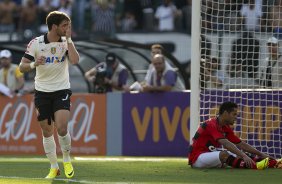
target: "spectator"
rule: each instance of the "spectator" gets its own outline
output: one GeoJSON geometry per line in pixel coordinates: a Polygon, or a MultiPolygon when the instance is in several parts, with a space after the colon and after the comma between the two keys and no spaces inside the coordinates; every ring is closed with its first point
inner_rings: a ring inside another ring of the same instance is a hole
{"type": "Polygon", "coordinates": [[[183,23],[184,29],[188,32],[186,33],[191,34],[192,13],[192,0],[187,0],[187,4],[182,8],[183,19],[183,23]]]}
{"type": "Polygon", "coordinates": [[[116,55],[113,53],[108,53],[106,56],[106,62],[99,63],[99,64],[85,73],[85,77],[89,82],[93,82],[94,84],[94,92],[97,93],[102,93],[114,91],[129,91],[129,89],[127,85],[128,73],[127,68],[117,60],[116,55]]]}
{"type": "MultiPolygon", "coordinates": [[[[50,1],[50,5],[56,9],[59,8],[60,4],[60,0],[51,0],[50,1]]],[[[41,6],[45,5],[47,3],[45,2],[50,0],[47,0],[38,0],[38,5],[41,6]]]]}
{"type": "Polygon", "coordinates": [[[211,57],[210,59],[206,60],[206,62],[204,64],[204,73],[202,73],[206,76],[204,77],[205,81],[203,81],[207,84],[205,84],[206,89],[219,89],[223,88],[223,84],[224,76],[220,69],[220,64],[219,60],[215,57],[211,57]]]}
{"type": "Polygon", "coordinates": [[[276,34],[274,35],[278,38],[282,38],[282,21],[281,17],[282,7],[282,2],[281,0],[277,0],[274,6],[272,7],[271,12],[269,17],[269,21],[270,23],[268,24],[272,25],[272,31],[276,34]]]}
{"type": "Polygon", "coordinates": [[[261,71],[260,85],[265,88],[281,88],[282,86],[282,58],[280,54],[279,53],[279,46],[278,39],[274,37],[272,37],[268,39],[267,44],[269,55],[270,56],[266,58],[261,68],[262,68],[261,71]]]}
{"type": "MultiPolygon", "coordinates": [[[[155,56],[153,55],[159,54],[163,54],[163,50],[164,50],[162,46],[163,45],[157,44],[155,44],[151,46],[151,59],[155,56]]],[[[154,70],[154,68],[152,64],[150,64],[145,77],[144,82],[148,84],[149,84],[149,80],[151,77],[152,70],[154,70]]],[[[167,61],[166,64],[168,64],[167,61]]]]}
{"type": "Polygon", "coordinates": [[[211,54],[211,44],[212,46],[211,42],[212,43],[210,39],[206,38],[202,33],[201,35],[201,55],[207,57],[209,57],[211,54]]]}
{"type": "Polygon", "coordinates": [[[24,84],[24,79],[23,75],[20,71],[18,65],[14,64],[12,64],[12,53],[8,50],[2,50],[0,53],[0,59],[2,67],[0,70],[0,83],[4,85],[10,89],[11,94],[17,93],[23,88],[24,84]]]}
{"type": "Polygon", "coordinates": [[[15,31],[14,16],[16,14],[17,10],[17,6],[13,1],[9,0],[5,0],[1,2],[0,3],[0,33],[11,33],[15,31]]]}
{"type": "Polygon", "coordinates": [[[202,27],[209,30],[211,29],[214,30],[223,30],[224,26],[224,3],[223,5],[222,1],[217,1],[203,0],[202,11],[202,27]]]}
{"type": "Polygon", "coordinates": [[[37,18],[39,11],[37,4],[35,4],[34,0],[28,0],[26,5],[23,6],[22,9],[20,16],[20,30],[25,34],[24,37],[30,39],[37,31],[38,25],[37,18]],[[26,35],[29,34],[31,35],[26,35]]]}
{"type": "Polygon", "coordinates": [[[164,3],[158,7],[156,11],[155,16],[158,20],[158,30],[161,31],[172,31],[175,29],[174,24],[175,17],[180,15],[180,13],[177,9],[175,5],[170,1],[172,0],[164,0],[164,3]]]}
{"type": "Polygon", "coordinates": [[[94,31],[95,35],[97,35],[100,37],[114,37],[115,31],[115,8],[114,3],[109,2],[109,0],[97,0],[97,2],[95,1],[93,2],[92,13],[92,19],[93,23],[92,26],[92,30],[94,31]]]}
{"type": "Polygon", "coordinates": [[[60,0],[60,5],[58,9],[58,11],[64,12],[65,13],[69,16],[71,17],[72,15],[72,0],[60,0]]]}
{"type": "Polygon", "coordinates": [[[225,1],[221,4],[224,6],[224,14],[223,12],[224,20],[224,30],[227,31],[236,32],[242,29],[242,19],[240,13],[241,8],[243,3],[241,2],[244,0],[222,0],[225,1]]]}
{"type": "Polygon", "coordinates": [[[143,92],[155,92],[176,91],[180,91],[185,90],[184,86],[181,82],[176,72],[173,68],[166,64],[165,60],[163,55],[159,54],[157,54],[153,56],[152,63],[154,67],[154,70],[149,71],[151,72],[149,80],[149,84],[143,84],[142,89],[143,92]]]}
{"type": "Polygon", "coordinates": [[[244,30],[249,31],[260,31],[260,19],[262,16],[262,8],[260,3],[258,2],[260,1],[253,0],[249,0],[247,4],[243,4],[243,5],[241,8],[241,9],[240,13],[243,19],[244,29],[244,30]]]}
{"type": "Polygon", "coordinates": [[[121,24],[120,26],[122,31],[124,32],[128,32],[132,31],[136,28],[137,24],[137,22],[133,13],[131,12],[127,12],[126,11],[125,16],[121,21],[120,24],[121,24]]]}
{"type": "MultiPolygon", "coordinates": [[[[133,13],[134,13],[135,18],[137,22],[137,29],[141,29],[145,26],[146,28],[146,26],[142,20],[143,20],[144,14],[143,16],[142,10],[142,6],[143,2],[142,1],[144,0],[122,0],[123,1],[123,12],[127,12],[129,11],[133,13]]],[[[146,20],[149,22],[151,22],[151,20],[146,20]]],[[[118,0],[120,1],[122,1],[120,0],[118,0]]],[[[148,0],[150,1],[152,0],[148,0]]]]}
{"type": "Polygon", "coordinates": [[[85,21],[86,23],[85,19],[86,9],[88,9],[89,2],[88,1],[90,0],[74,0],[73,3],[73,7],[76,7],[73,10],[74,14],[73,19],[75,24],[76,30],[76,31],[80,32],[84,31],[85,25],[85,21]]]}
{"type": "Polygon", "coordinates": [[[142,26],[143,30],[148,31],[153,31],[154,29],[154,16],[153,1],[151,0],[140,0],[140,3],[142,11],[142,26]]]}
{"type": "Polygon", "coordinates": [[[257,78],[256,77],[258,70],[259,58],[260,44],[258,40],[254,38],[253,34],[249,32],[243,32],[242,36],[233,42],[232,46],[231,65],[232,67],[236,67],[236,65],[241,65],[242,67],[242,71],[247,72],[247,77],[253,78],[257,78]]]}
{"type": "MultiPolygon", "coordinates": [[[[154,55],[159,54],[163,54],[164,49],[162,45],[158,44],[153,44],[151,47],[151,62],[152,60],[154,56],[154,55]]],[[[148,84],[150,83],[149,78],[150,80],[152,72],[154,69],[154,67],[152,63],[150,64],[145,77],[144,82],[141,83],[145,83],[148,84]]],[[[165,61],[165,66],[166,64],[168,68],[172,68],[170,64],[169,65],[168,61],[165,61]]]]}
{"type": "Polygon", "coordinates": [[[52,11],[53,11],[58,7],[55,7],[54,2],[53,4],[54,0],[46,0],[44,1],[40,1],[38,7],[39,5],[39,19],[38,19],[40,27],[39,30],[40,33],[44,33],[48,32],[48,28],[46,24],[46,18],[48,14],[52,11]]]}

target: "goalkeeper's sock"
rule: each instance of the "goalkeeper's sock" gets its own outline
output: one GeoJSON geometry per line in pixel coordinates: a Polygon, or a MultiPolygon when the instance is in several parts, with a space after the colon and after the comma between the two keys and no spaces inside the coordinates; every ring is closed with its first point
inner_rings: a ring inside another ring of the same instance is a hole
{"type": "Polygon", "coordinates": [[[277,160],[273,159],[269,159],[268,168],[275,168],[278,162],[277,160]]]}
{"type": "Polygon", "coordinates": [[[63,155],[63,162],[69,162],[71,161],[70,157],[71,143],[71,137],[68,131],[67,134],[64,136],[62,136],[58,135],[59,142],[63,155]]]}
{"type": "MultiPolygon", "coordinates": [[[[227,158],[226,163],[226,164],[234,168],[248,168],[246,165],[246,164],[243,159],[234,157],[234,156],[231,155],[227,158]]],[[[256,164],[255,166],[254,164],[252,168],[256,168],[256,164]]]]}
{"type": "Polygon", "coordinates": [[[50,162],[51,166],[51,168],[59,168],[57,160],[56,149],[56,145],[53,134],[52,136],[48,137],[44,137],[43,135],[43,145],[45,153],[50,162]]]}

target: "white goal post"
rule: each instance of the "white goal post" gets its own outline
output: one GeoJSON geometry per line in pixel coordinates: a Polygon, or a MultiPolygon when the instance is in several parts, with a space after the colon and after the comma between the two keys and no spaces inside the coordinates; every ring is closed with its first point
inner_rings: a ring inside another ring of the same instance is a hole
{"type": "Polygon", "coordinates": [[[282,14],[282,1],[244,0],[233,1],[217,0],[193,0],[192,5],[191,74],[190,119],[190,140],[191,142],[200,122],[216,115],[219,105],[225,101],[232,101],[237,103],[239,107],[239,114],[237,123],[234,126],[234,130],[239,137],[258,149],[280,159],[282,152],[282,126],[281,122],[282,114],[282,52],[279,44],[282,37],[282,19],[281,24],[277,18],[278,14],[282,14]]]}

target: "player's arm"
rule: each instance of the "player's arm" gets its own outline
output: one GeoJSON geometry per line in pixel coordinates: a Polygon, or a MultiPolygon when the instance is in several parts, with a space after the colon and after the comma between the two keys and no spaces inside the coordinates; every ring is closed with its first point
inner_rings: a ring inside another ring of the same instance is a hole
{"type": "Polygon", "coordinates": [[[20,72],[24,73],[27,72],[28,72],[40,65],[44,65],[45,63],[45,57],[43,56],[38,56],[40,57],[36,58],[37,55],[38,41],[35,37],[35,39],[31,40],[28,45],[25,53],[21,60],[20,64],[19,65],[20,72]]]}
{"type": "Polygon", "coordinates": [[[37,58],[35,62],[31,62],[33,61],[31,60],[24,56],[24,58],[23,56],[19,65],[20,71],[21,72],[23,73],[28,72],[40,65],[44,65],[45,63],[45,57],[41,56],[42,57],[37,58]]]}
{"type": "Polygon", "coordinates": [[[235,144],[234,144],[228,140],[226,139],[220,139],[217,141],[225,147],[223,148],[225,148],[229,151],[230,151],[235,154],[243,158],[243,157],[247,156],[246,154],[238,149],[235,144]]]}
{"type": "Polygon", "coordinates": [[[68,58],[71,64],[78,64],[79,62],[79,55],[77,50],[76,49],[74,44],[71,39],[71,26],[70,24],[66,32],[66,36],[68,49],[68,58]]]}
{"type": "Polygon", "coordinates": [[[269,157],[269,156],[259,151],[250,145],[242,141],[240,143],[236,144],[238,148],[239,148],[245,152],[251,153],[259,156],[263,158],[269,157]]]}

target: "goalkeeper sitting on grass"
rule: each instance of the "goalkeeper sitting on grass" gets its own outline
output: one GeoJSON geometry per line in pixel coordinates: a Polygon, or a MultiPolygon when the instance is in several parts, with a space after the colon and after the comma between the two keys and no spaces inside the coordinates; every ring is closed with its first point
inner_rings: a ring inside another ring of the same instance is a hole
{"type": "Polygon", "coordinates": [[[234,133],[230,126],[233,125],[237,118],[237,104],[230,102],[224,102],[219,109],[219,114],[216,118],[212,118],[201,124],[193,138],[193,143],[190,149],[189,160],[189,164],[193,168],[218,168],[228,166],[235,168],[241,168],[260,169],[279,167],[281,161],[276,160],[272,158],[268,155],[261,152],[256,149],[248,144],[240,140],[234,133]],[[224,149],[221,149],[223,145],[224,149]]]}

